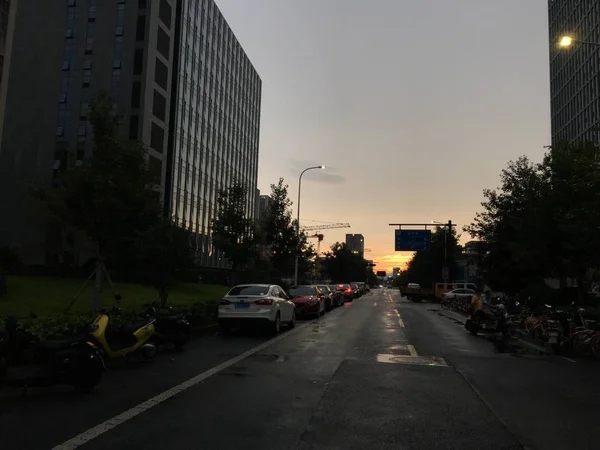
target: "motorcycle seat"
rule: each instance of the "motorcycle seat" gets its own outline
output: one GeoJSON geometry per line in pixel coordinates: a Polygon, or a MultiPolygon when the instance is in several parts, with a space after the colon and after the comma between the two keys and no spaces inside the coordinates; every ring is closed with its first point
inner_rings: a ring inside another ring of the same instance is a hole
{"type": "Polygon", "coordinates": [[[128,324],[123,325],[123,331],[132,334],[134,333],[141,328],[149,324],[150,323],[154,322],[154,319],[148,319],[143,321],[134,323],[128,324]]]}
{"type": "Polygon", "coordinates": [[[46,338],[42,340],[38,343],[40,349],[44,350],[53,351],[70,348],[73,344],[77,344],[83,340],[85,336],[81,335],[77,335],[75,336],[62,336],[58,337],[46,338]]]}

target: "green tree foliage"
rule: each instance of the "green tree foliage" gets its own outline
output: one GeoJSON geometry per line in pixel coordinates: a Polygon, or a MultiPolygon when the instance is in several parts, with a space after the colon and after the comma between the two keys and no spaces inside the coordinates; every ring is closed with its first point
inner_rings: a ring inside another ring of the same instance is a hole
{"type": "Polygon", "coordinates": [[[159,219],[161,211],[159,192],[155,189],[157,182],[148,167],[146,151],[141,144],[123,139],[118,134],[118,118],[113,112],[113,102],[106,91],[101,91],[92,98],[90,118],[94,137],[93,157],[80,167],[71,166],[55,180],[54,186],[38,186],[33,189],[33,195],[43,202],[51,216],[57,218],[68,227],[81,231],[94,245],[97,263],[96,268],[96,292],[94,304],[95,310],[99,309],[104,270],[104,259],[109,256],[126,242],[132,244],[137,235],[159,219]]]}
{"type": "Polygon", "coordinates": [[[412,283],[418,283],[424,287],[431,286],[433,283],[442,279],[442,273],[445,263],[445,256],[447,250],[447,261],[449,272],[450,280],[454,280],[461,279],[461,273],[459,269],[458,262],[461,252],[461,248],[458,243],[459,236],[454,227],[450,230],[446,231],[444,227],[438,227],[431,233],[431,241],[430,250],[424,251],[416,252],[409,262],[406,270],[402,272],[401,277],[402,279],[412,283]]]}
{"type": "Polygon", "coordinates": [[[217,214],[212,224],[213,243],[217,249],[223,252],[232,265],[232,269],[236,275],[240,271],[245,269],[257,256],[257,242],[255,226],[252,220],[246,213],[248,201],[248,187],[236,180],[228,189],[219,190],[217,201],[217,214]]]}
{"type": "Polygon", "coordinates": [[[548,277],[554,277],[560,280],[562,286],[567,277],[576,278],[582,286],[589,270],[600,266],[600,238],[593,228],[600,220],[600,161],[598,157],[599,148],[593,143],[562,143],[552,148],[546,155],[542,163],[534,164],[525,157],[510,162],[501,175],[501,185],[497,190],[484,190],[483,212],[477,214],[473,222],[464,229],[472,236],[484,242],[487,250],[483,259],[486,280],[493,288],[515,293],[548,277]]]}
{"type": "Polygon", "coordinates": [[[184,279],[195,266],[190,244],[191,236],[189,231],[176,225],[173,220],[163,219],[158,221],[142,233],[136,241],[133,250],[135,256],[136,268],[138,272],[138,279],[145,283],[155,287],[158,293],[161,304],[166,304],[170,290],[179,280],[184,279]]]}
{"type": "Polygon", "coordinates": [[[366,281],[368,272],[367,263],[362,254],[352,252],[348,246],[344,243],[337,242],[331,246],[331,251],[326,254],[322,264],[323,270],[329,277],[333,283],[346,283],[354,281],[366,281]]]}
{"type": "Polygon", "coordinates": [[[288,186],[281,177],[276,184],[272,184],[270,199],[266,212],[261,218],[259,227],[260,231],[261,243],[266,246],[269,257],[270,269],[282,276],[292,276],[294,270],[296,254],[300,253],[299,266],[299,281],[308,279],[314,270],[314,261],[316,254],[313,246],[309,244],[306,234],[301,231],[299,237],[297,233],[297,221],[292,219],[292,204],[288,194],[288,186]]]}

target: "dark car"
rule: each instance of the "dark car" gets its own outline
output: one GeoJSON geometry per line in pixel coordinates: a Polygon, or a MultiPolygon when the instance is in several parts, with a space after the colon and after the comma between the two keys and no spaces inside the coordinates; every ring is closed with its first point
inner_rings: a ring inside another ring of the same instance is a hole
{"type": "Polygon", "coordinates": [[[341,290],[338,290],[336,285],[331,285],[327,286],[329,287],[332,293],[333,303],[334,307],[341,306],[344,304],[344,299],[343,294],[341,290]]]}
{"type": "Polygon", "coordinates": [[[333,309],[336,305],[334,304],[333,293],[329,287],[328,285],[316,285],[323,294],[325,299],[325,306],[327,311],[329,311],[333,309]]]}
{"type": "Polygon", "coordinates": [[[354,298],[360,298],[362,295],[362,290],[359,284],[355,283],[351,283],[351,286],[353,290],[354,296],[354,298]]]}
{"type": "Polygon", "coordinates": [[[353,300],[354,298],[354,292],[352,287],[348,284],[336,284],[336,289],[342,293],[344,302],[349,302],[353,300]]]}
{"type": "Polygon", "coordinates": [[[293,303],[295,304],[295,311],[297,316],[304,315],[310,315],[318,317],[325,313],[325,297],[318,287],[309,285],[305,286],[297,286],[290,289],[289,294],[293,303]]]}

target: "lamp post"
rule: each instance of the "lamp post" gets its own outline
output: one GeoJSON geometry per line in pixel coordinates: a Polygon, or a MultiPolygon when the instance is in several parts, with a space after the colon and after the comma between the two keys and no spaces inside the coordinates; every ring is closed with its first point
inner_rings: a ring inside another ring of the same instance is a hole
{"type": "MultiPolygon", "coordinates": [[[[297,210],[296,235],[297,234],[298,243],[299,245],[300,233],[300,211],[301,189],[302,177],[307,171],[312,170],[321,169],[325,169],[325,166],[322,165],[305,168],[301,173],[299,177],[298,193],[297,210]]],[[[298,285],[299,258],[300,249],[299,246],[296,250],[295,264],[294,279],[294,284],[298,285]]]]}

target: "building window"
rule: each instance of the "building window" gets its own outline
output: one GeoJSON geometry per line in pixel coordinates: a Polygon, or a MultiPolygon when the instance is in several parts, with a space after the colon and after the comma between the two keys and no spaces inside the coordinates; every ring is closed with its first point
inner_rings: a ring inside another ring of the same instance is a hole
{"type": "Polygon", "coordinates": [[[86,40],[86,54],[88,54],[92,52],[93,45],[94,41],[94,39],[90,37],[89,36],[86,40]]]}
{"type": "Polygon", "coordinates": [[[141,82],[134,82],[132,85],[131,108],[138,108],[140,107],[141,97],[141,82]]]}
{"type": "Polygon", "coordinates": [[[139,41],[144,41],[145,39],[145,33],[146,17],[144,16],[138,16],[136,30],[136,40],[139,41]]]}
{"type": "Polygon", "coordinates": [[[121,67],[121,60],[119,59],[114,59],[113,62],[113,69],[120,69],[121,67]]]}
{"type": "Polygon", "coordinates": [[[134,58],[134,63],[133,74],[135,75],[139,75],[142,73],[143,67],[143,54],[144,50],[140,48],[136,48],[138,49],[135,49],[134,58]]]}
{"type": "Polygon", "coordinates": [[[156,90],[154,91],[153,108],[153,115],[164,122],[166,119],[166,98],[156,90]]]}
{"type": "Polygon", "coordinates": [[[167,90],[168,86],[168,67],[158,58],[156,58],[155,63],[155,82],[164,89],[167,90]]]}
{"type": "Polygon", "coordinates": [[[168,61],[170,57],[170,39],[166,32],[159,26],[157,34],[157,49],[168,61]]]}
{"type": "Polygon", "coordinates": [[[159,17],[162,22],[170,29],[171,23],[171,19],[172,9],[170,5],[167,1],[168,0],[160,0],[159,13],[159,17]]]}
{"type": "Polygon", "coordinates": [[[130,116],[129,131],[129,138],[132,140],[138,140],[139,117],[139,116],[135,115],[130,116]]]}
{"type": "Polygon", "coordinates": [[[62,92],[60,95],[59,102],[65,104],[63,103],[67,103],[67,94],[66,92],[62,92]]]}
{"type": "Polygon", "coordinates": [[[69,0],[68,5],[69,6],[76,6],[76,0],[69,0]]]}
{"type": "Polygon", "coordinates": [[[55,131],[55,136],[60,137],[64,136],[64,127],[62,126],[57,126],[57,127],[55,131]]]}
{"type": "Polygon", "coordinates": [[[70,68],[70,62],[68,61],[64,61],[62,66],[62,70],[64,71],[68,71],[70,68]]]}
{"type": "Polygon", "coordinates": [[[147,0],[139,0],[138,3],[138,8],[141,9],[146,9],[147,7],[147,0]]]}
{"type": "Polygon", "coordinates": [[[117,28],[116,26],[115,35],[118,36],[123,36],[124,32],[124,27],[120,26],[118,26],[117,28]]]}
{"type": "Polygon", "coordinates": [[[73,29],[71,28],[69,28],[66,30],[65,37],[69,39],[73,38],[73,29]]]}
{"type": "Polygon", "coordinates": [[[78,128],[78,136],[86,136],[86,125],[80,125],[78,128]]]}
{"type": "Polygon", "coordinates": [[[164,139],[164,131],[162,127],[153,122],[151,129],[151,138],[150,147],[162,154],[163,151],[164,139]]]}

